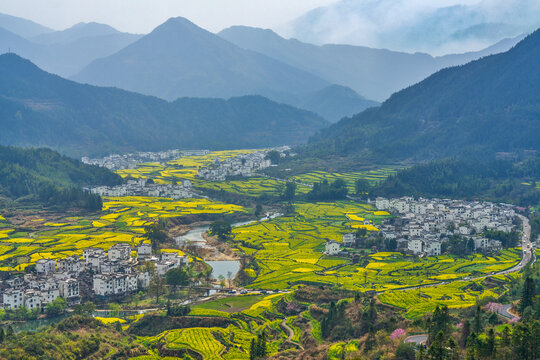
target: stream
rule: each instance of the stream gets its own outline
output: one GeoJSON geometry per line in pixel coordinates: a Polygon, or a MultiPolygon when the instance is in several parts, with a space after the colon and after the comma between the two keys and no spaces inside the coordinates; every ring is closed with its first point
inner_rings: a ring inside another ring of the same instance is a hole
{"type": "MultiPolygon", "coordinates": [[[[175,238],[176,244],[179,246],[184,246],[188,241],[196,246],[202,247],[211,250],[217,250],[215,247],[208,245],[202,234],[208,231],[209,226],[200,226],[202,227],[197,227],[189,231],[183,235],[175,238]]],[[[205,262],[211,266],[213,270],[212,275],[215,278],[222,276],[227,279],[230,272],[232,278],[234,278],[240,269],[240,262],[236,260],[210,261],[205,260],[205,262]]],[[[273,213],[275,214],[270,214],[258,220],[245,221],[231,224],[232,228],[247,225],[252,223],[270,220],[283,215],[279,213],[273,213]]]]}

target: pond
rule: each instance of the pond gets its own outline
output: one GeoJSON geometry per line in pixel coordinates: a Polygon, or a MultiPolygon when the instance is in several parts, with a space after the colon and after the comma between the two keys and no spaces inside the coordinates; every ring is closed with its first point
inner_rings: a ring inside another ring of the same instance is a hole
{"type": "Polygon", "coordinates": [[[228,277],[228,273],[231,272],[231,278],[234,278],[240,269],[240,262],[235,260],[231,261],[206,261],[207,264],[211,266],[213,270],[211,276],[217,279],[222,275],[226,280],[228,277]]]}

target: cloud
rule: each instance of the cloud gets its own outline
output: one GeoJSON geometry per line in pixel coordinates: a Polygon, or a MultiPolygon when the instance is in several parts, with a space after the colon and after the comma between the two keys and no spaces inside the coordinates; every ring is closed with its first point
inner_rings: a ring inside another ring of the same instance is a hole
{"type": "Polygon", "coordinates": [[[540,0],[429,0],[342,0],[334,4],[314,9],[286,26],[277,30],[284,35],[315,43],[344,43],[412,52],[421,51],[437,54],[452,52],[461,52],[480,49],[506,37],[510,37],[531,31],[540,26],[540,0]]]}

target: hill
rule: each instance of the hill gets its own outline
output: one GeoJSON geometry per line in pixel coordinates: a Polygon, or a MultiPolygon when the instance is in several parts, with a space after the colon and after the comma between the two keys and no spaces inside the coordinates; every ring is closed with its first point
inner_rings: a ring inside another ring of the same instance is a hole
{"type": "Polygon", "coordinates": [[[540,178],[540,157],[534,157],[520,163],[512,163],[508,161],[479,161],[463,159],[446,159],[418,165],[399,171],[396,175],[391,176],[370,191],[370,196],[398,197],[403,196],[473,199],[477,199],[517,204],[525,206],[538,204],[540,200],[540,192],[536,185],[536,179],[540,178]]]}
{"type": "MultiPolygon", "coordinates": [[[[67,29],[60,31],[49,32],[30,38],[30,40],[36,43],[44,44],[67,43],[75,41],[84,38],[97,37],[111,35],[122,34],[121,32],[108,25],[91,22],[89,23],[79,23],[67,29]]],[[[125,35],[132,35],[137,38],[141,36],[130,34],[125,35]]]]}
{"type": "Polygon", "coordinates": [[[190,149],[195,148],[252,148],[301,143],[316,131],[327,124],[323,119],[312,113],[274,102],[259,96],[247,96],[228,100],[183,98],[170,103],[160,99],[112,88],[104,88],[79,84],[45,72],[30,62],[14,54],[0,55],[0,125],[0,144],[24,146],[47,146],[72,155],[99,155],[115,152],[146,150],[151,151],[178,148],[190,149]]]}
{"type": "Polygon", "coordinates": [[[27,38],[53,32],[54,30],[29,20],[5,14],[0,13],[0,27],[5,29],[22,37],[27,38]]]}
{"type": "Polygon", "coordinates": [[[122,179],[116,174],[107,169],[83,164],[79,161],[61,155],[49,149],[25,149],[0,146],[0,194],[12,199],[36,200],[46,205],[76,206],[92,210],[101,210],[101,198],[80,189],[84,186],[99,185],[116,185],[122,183],[122,179]]]}
{"type": "Polygon", "coordinates": [[[332,83],[338,84],[349,87],[368,98],[380,101],[384,101],[393,93],[420,81],[437,71],[445,67],[463,64],[481,57],[505,51],[509,49],[519,41],[522,37],[506,39],[481,51],[436,57],[423,53],[408,53],[358,46],[330,44],[319,46],[299,41],[295,39],[284,39],[271,30],[267,30],[243,26],[234,26],[220,32],[219,36],[243,48],[255,51],[316,75],[332,83]]]}
{"type": "Polygon", "coordinates": [[[540,139],[536,136],[540,131],[540,68],[537,63],[540,52],[540,31],[536,31],[507,52],[483,58],[465,65],[441,70],[423,81],[393,95],[378,108],[367,110],[349,119],[345,119],[312,138],[306,153],[320,155],[353,155],[370,156],[378,161],[419,160],[442,158],[457,155],[482,158],[493,158],[496,152],[518,152],[529,149],[540,150],[540,139]]]}
{"type": "Polygon", "coordinates": [[[329,83],[313,75],[257,53],[240,48],[214,34],[203,29],[183,18],[171,18],[147,35],[113,55],[94,61],[72,79],[100,86],[114,86],[144,94],[157,96],[167,100],[173,100],[182,96],[228,98],[234,96],[259,94],[278,101],[287,102],[301,95],[326,87],[329,83]]]}
{"type": "Polygon", "coordinates": [[[0,53],[11,51],[29,59],[45,70],[63,76],[70,76],[75,74],[95,59],[110,55],[130,44],[142,36],[126,33],[122,33],[106,25],[91,23],[89,24],[78,24],[71,28],[61,31],[53,31],[41,34],[37,36],[25,38],[0,26],[0,53]]]}

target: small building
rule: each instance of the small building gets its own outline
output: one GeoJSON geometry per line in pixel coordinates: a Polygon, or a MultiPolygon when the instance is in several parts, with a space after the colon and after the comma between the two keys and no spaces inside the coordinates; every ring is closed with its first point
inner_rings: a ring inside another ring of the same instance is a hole
{"type": "Polygon", "coordinates": [[[109,261],[123,261],[128,260],[130,259],[131,251],[131,247],[129,244],[125,243],[118,243],[109,249],[108,253],[108,257],[109,261]]]}
{"type": "Polygon", "coordinates": [[[330,240],[326,242],[325,249],[325,254],[328,255],[336,255],[338,254],[340,250],[340,244],[333,240],[330,240]]]}
{"type": "Polygon", "coordinates": [[[137,255],[138,259],[144,259],[151,256],[152,255],[152,251],[151,244],[145,243],[141,243],[137,248],[137,255]]]}
{"type": "Polygon", "coordinates": [[[36,263],[36,272],[39,274],[49,274],[55,271],[55,260],[53,259],[39,259],[36,263]]]}
{"type": "Polygon", "coordinates": [[[408,250],[409,250],[415,254],[419,254],[423,252],[423,241],[419,239],[413,239],[408,241],[408,250]]]}
{"type": "Polygon", "coordinates": [[[356,236],[355,233],[351,233],[353,232],[345,234],[344,234],[342,238],[343,246],[347,247],[351,247],[354,246],[356,240],[356,236]]]}

